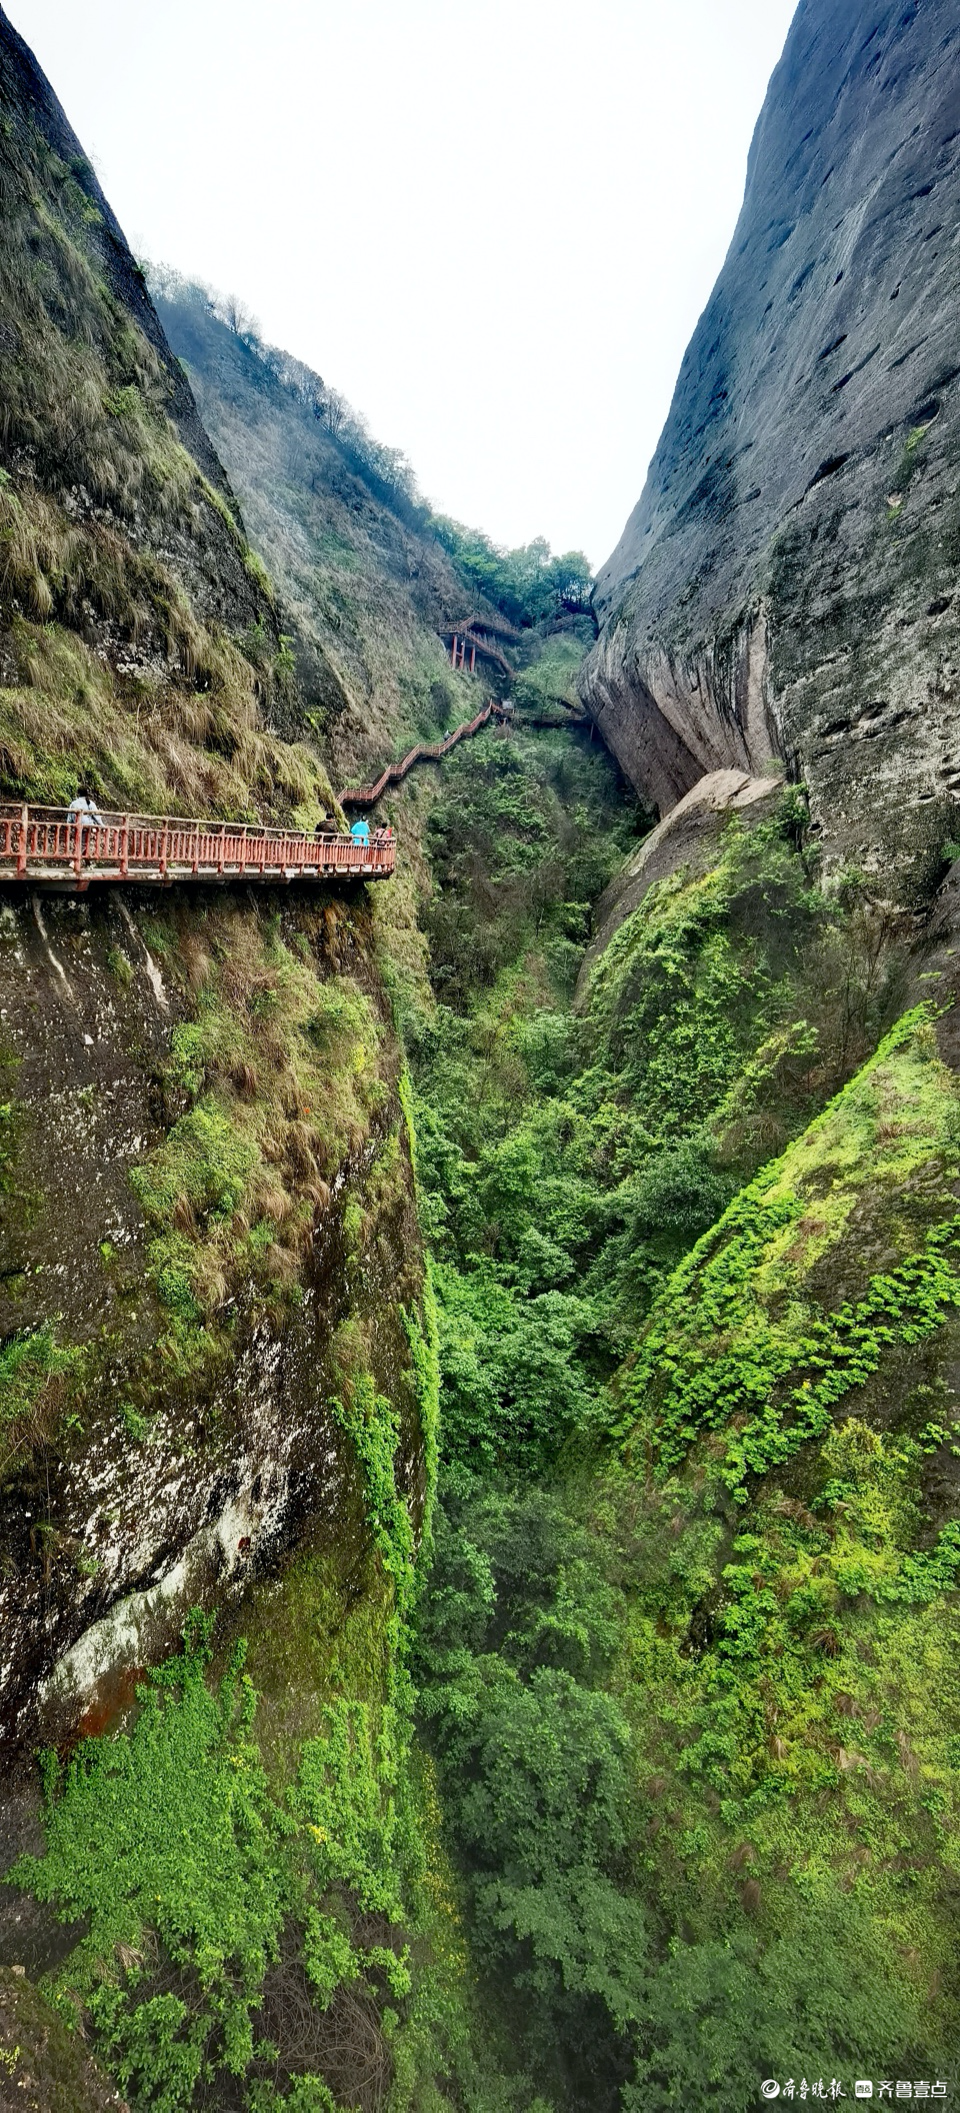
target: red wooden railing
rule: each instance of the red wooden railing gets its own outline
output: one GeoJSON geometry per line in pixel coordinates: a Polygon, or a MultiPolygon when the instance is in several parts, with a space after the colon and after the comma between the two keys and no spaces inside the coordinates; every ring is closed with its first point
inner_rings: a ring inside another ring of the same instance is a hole
{"type": "Polygon", "coordinates": [[[496,666],[511,680],[517,671],[498,646],[485,636],[468,632],[451,634],[450,655],[452,667],[464,669],[468,666],[470,673],[474,671],[478,655],[496,666]]]}
{"type": "Polygon", "coordinates": [[[240,879],[270,884],[344,876],[375,880],[389,877],[395,869],[396,844],[391,834],[375,831],[367,845],[339,833],[313,837],[299,831],[265,829],[255,825],[106,813],[96,826],[61,809],[26,805],[0,806],[0,880],[41,881],[68,880],[82,891],[91,880],[171,883],[176,880],[221,881],[240,879]]]}
{"type": "Polygon", "coordinates": [[[374,805],[390,783],[401,781],[416,762],[423,760],[439,760],[463,739],[476,733],[493,716],[499,718],[504,716],[504,708],[491,699],[484,708],[469,722],[464,722],[435,745],[417,744],[398,762],[388,766],[375,781],[365,786],[349,789],[339,795],[342,806],[367,807],[374,805]]]}

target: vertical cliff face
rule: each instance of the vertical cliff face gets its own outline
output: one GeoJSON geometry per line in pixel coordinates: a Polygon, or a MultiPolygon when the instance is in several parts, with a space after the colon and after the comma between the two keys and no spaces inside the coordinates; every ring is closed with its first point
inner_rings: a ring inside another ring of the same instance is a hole
{"type": "MultiPolygon", "coordinates": [[[[330,1404],[364,1377],[397,1413],[397,1477],[415,1505],[420,1482],[416,1401],[401,1310],[412,1310],[422,1286],[407,1132],[397,1093],[400,1056],[386,984],[390,922],[360,890],[223,891],[122,889],[73,901],[8,886],[0,913],[0,1742],[65,1733],[177,1636],[187,1607],[241,1598],[251,1577],[284,1563],[308,1519],[365,1546],[355,1460],[330,1404]]],[[[105,807],[314,820],[330,801],[315,654],[250,548],[230,485],[120,229],[49,83],[0,11],[0,798],[65,803],[85,784],[105,807]]]]}
{"type": "MultiPolygon", "coordinates": [[[[435,1459],[436,1345],[420,1240],[395,1001],[423,972],[403,881],[388,894],[360,886],[93,887],[83,895],[0,887],[0,1880],[17,1852],[43,1848],[35,1748],[58,1749],[83,1810],[94,1791],[93,1837],[71,1836],[71,1875],[54,1882],[28,1859],[0,1894],[0,2079],[34,2113],[123,2105],[280,2107],[321,2072],[336,2082],[358,2016],[381,2104],[392,2070],[387,1999],[404,1978],[391,1930],[412,1915],[396,1813],[410,1737],[406,1620],[435,1459]],[[77,2047],[34,1983],[56,1972],[67,2018],[111,1984],[94,2036],[114,2083],[77,2047]],[[247,1645],[256,1686],[271,1698],[252,1734],[253,1691],[239,1673],[247,1645]],[[223,1680],[214,1699],[203,1675],[215,1648],[223,1680]],[[132,1795],[126,1824],[117,1813],[118,1766],[132,1795]]],[[[330,804],[328,727],[353,701],[329,694],[321,642],[271,583],[132,255],[52,90],[0,12],[0,801],[67,803],[82,785],[105,807],[314,823],[330,804]]]]}
{"type": "Polygon", "coordinates": [[[441,640],[471,609],[463,582],[417,506],[358,455],[349,433],[337,430],[336,397],[312,370],[227,326],[204,290],[164,273],[156,294],[158,312],[171,345],[186,365],[204,420],[242,503],[245,521],[295,619],[303,650],[312,656],[331,766],[339,786],[362,780],[385,755],[451,719],[474,716],[474,687],[454,676],[441,640]]]}
{"type": "Polygon", "coordinates": [[[61,802],[84,777],[110,805],[168,811],[236,813],[254,805],[289,813],[294,803],[327,798],[327,780],[318,755],[302,745],[307,701],[294,683],[282,636],[289,623],[246,537],[226,478],[122,234],[48,82],[0,11],[0,403],[0,773],[4,791],[61,802]]]}
{"type": "Polygon", "coordinates": [[[252,1578],[282,1565],[308,1522],[360,1546],[353,1463],[330,1406],[360,1371],[371,1372],[401,1421],[404,1488],[419,1491],[417,1416],[400,1313],[420,1296],[419,1252],[406,1133],[395,1095],[398,1057],[369,908],[302,893],[256,903],[251,890],[214,903],[199,890],[157,906],[127,890],[122,899],[9,901],[0,919],[0,1006],[5,1114],[0,1131],[0,1539],[0,1746],[18,1745],[41,1723],[56,1738],[107,1706],[118,1682],[171,1646],[191,1605],[235,1602],[252,1578]]]}
{"type": "MultiPolygon", "coordinates": [[[[228,499],[232,496],[223,469],[199,416],[190,387],[162,331],[141,270],[132,256],[125,237],[78,138],[32,52],[0,8],[0,77],[7,124],[9,168],[3,196],[6,210],[17,207],[15,170],[19,152],[26,161],[45,162],[63,203],[83,224],[86,245],[110,293],[151,347],[164,377],[169,408],[180,438],[211,483],[228,499]]],[[[15,315],[5,317],[5,352],[13,352],[18,335],[15,315]]],[[[41,198],[33,199],[41,220],[44,216],[41,198]]]]}
{"type": "Polygon", "coordinates": [[[891,895],[921,898],[936,870],[960,789],[960,606],[955,595],[960,539],[960,358],[956,344],[960,186],[960,24],[952,0],[867,5],[865,0],[802,0],[752,142],[744,204],[725,266],[682,364],[673,404],[640,501],[598,582],[601,635],[584,677],[584,698],[636,785],[666,810],[704,774],[722,766],[763,771],[776,756],[805,779],[828,857],[878,872],[891,895]]]}

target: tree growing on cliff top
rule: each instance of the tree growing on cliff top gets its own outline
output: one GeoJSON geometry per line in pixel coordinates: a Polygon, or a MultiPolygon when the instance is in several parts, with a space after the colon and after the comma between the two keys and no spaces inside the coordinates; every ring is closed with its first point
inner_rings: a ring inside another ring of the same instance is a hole
{"type": "Polygon", "coordinates": [[[593,583],[588,558],[577,550],[554,556],[548,541],[542,536],[512,550],[498,545],[480,531],[471,530],[447,516],[434,516],[432,524],[437,537],[453,558],[463,577],[518,627],[527,627],[564,611],[579,612],[587,608],[593,583]]]}

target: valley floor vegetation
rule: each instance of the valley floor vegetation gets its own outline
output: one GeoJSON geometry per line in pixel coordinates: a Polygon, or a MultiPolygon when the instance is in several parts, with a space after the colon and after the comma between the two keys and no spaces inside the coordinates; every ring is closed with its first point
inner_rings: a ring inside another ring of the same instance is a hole
{"type": "Polygon", "coordinates": [[[452,755],[434,791],[413,790],[433,886],[424,914],[430,978],[395,977],[432,1289],[408,1324],[428,1452],[429,1515],[418,1559],[396,1477],[394,1414],[358,1368],[337,1411],[355,1449],[371,1538],[364,1593],[345,1592],[330,1549],[308,1549],[245,1612],[250,1648],[220,1646],[195,1622],[178,1657],[150,1677],[133,1727],[48,1770],[47,1852],[15,1875],[85,1933],[49,1984],[58,2005],[86,2017],[105,2063],[143,2113],[207,2105],[433,2113],[663,2113],[682,2104],[746,2113],[763,2075],[946,2075],[960,2020],[950,1907],[958,1884],[957,1490],[960,1447],[949,1378],[960,1338],[960,1103],[934,1037],[934,1007],[908,1004],[899,936],[853,874],[825,893],[808,858],[798,791],[752,832],[729,820],[708,871],[662,879],[612,939],[578,1011],[572,1001],[594,902],[635,841],[639,818],[608,756],[581,736],[516,728],[452,755]]]}

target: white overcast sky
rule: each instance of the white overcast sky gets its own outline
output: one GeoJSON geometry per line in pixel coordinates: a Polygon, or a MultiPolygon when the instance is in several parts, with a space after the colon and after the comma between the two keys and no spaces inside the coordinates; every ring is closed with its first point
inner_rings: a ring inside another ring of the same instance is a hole
{"type": "Polygon", "coordinates": [[[365,413],[377,437],[409,454],[424,492],[438,507],[512,545],[543,532],[556,548],[583,547],[597,566],[612,549],[643,485],[685,346],[722,262],[741,202],[749,139],[794,9],[791,0],[368,0],[85,0],[5,0],[9,14],[48,74],[136,251],[243,297],[269,337],[309,363],[365,413]]]}

